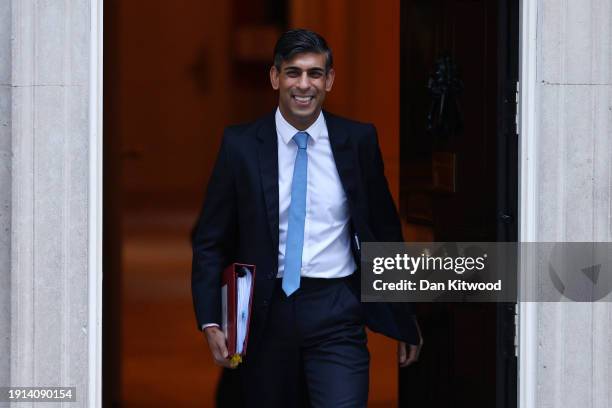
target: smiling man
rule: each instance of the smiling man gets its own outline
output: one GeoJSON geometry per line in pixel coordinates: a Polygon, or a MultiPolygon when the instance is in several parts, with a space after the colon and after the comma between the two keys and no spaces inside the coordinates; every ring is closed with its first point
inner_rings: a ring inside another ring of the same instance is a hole
{"type": "Polygon", "coordinates": [[[224,267],[233,262],[255,264],[257,269],[247,357],[240,367],[246,405],[254,407],[299,407],[306,399],[312,407],[366,407],[369,378],[369,356],[365,326],[399,340],[399,363],[403,366],[416,362],[422,342],[416,321],[408,308],[389,304],[360,302],[360,242],[365,241],[403,241],[398,215],[389,191],[374,126],[338,117],[321,109],[326,95],[332,88],[335,75],[331,51],[322,36],[307,30],[291,30],[282,35],[276,44],[269,82],[279,95],[278,108],[271,114],[251,124],[229,127],[225,131],[194,238],[193,253],[192,291],[198,327],[204,332],[214,359],[221,366],[230,368],[225,337],[219,326],[221,319],[220,278],[224,267]]]}

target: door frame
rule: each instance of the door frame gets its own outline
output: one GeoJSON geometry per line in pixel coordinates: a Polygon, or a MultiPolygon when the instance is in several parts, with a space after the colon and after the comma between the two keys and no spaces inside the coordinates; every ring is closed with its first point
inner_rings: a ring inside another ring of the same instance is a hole
{"type": "MultiPolygon", "coordinates": [[[[89,286],[88,301],[89,305],[88,326],[88,364],[89,378],[88,407],[101,407],[102,399],[102,212],[103,185],[102,180],[103,168],[102,129],[103,23],[103,0],[90,0],[90,28],[89,105],[89,187],[88,276],[89,286]]],[[[529,160],[536,152],[536,130],[537,108],[536,104],[537,18],[537,2],[533,0],[520,0],[519,23],[519,92],[518,103],[519,161],[518,234],[520,242],[536,241],[536,206],[535,183],[537,175],[534,160],[529,160]]],[[[518,367],[518,399],[520,408],[535,408],[536,380],[537,327],[536,322],[537,302],[519,302],[517,319],[518,367]]]]}
{"type": "MultiPolygon", "coordinates": [[[[497,76],[498,80],[497,91],[497,133],[496,154],[497,158],[496,185],[496,210],[497,224],[496,233],[498,242],[515,242],[519,240],[517,215],[518,211],[518,125],[516,121],[518,110],[519,48],[520,4],[515,0],[498,0],[497,76]]],[[[516,315],[518,307],[516,302],[498,303],[496,307],[497,322],[496,337],[496,408],[518,408],[518,365],[516,349],[516,315]]]]}
{"type": "MultiPolygon", "coordinates": [[[[537,201],[536,190],[537,172],[536,161],[532,159],[537,153],[537,30],[538,17],[537,12],[537,0],[520,0],[519,41],[519,81],[518,113],[517,117],[519,137],[519,195],[518,230],[519,242],[535,242],[537,238],[537,201]]],[[[518,395],[520,408],[536,408],[537,340],[538,334],[537,319],[537,310],[538,304],[534,302],[518,302],[517,326],[518,364],[518,395]]],[[[520,297],[521,284],[519,285],[519,301],[520,297]]]]}
{"type": "Polygon", "coordinates": [[[88,379],[87,406],[99,408],[102,406],[102,257],[102,220],[103,208],[102,204],[103,194],[103,150],[102,146],[103,136],[102,130],[103,72],[103,0],[90,0],[89,82],[89,145],[88,238],[88,323],[87,327],[88,339],[88,379]]]}

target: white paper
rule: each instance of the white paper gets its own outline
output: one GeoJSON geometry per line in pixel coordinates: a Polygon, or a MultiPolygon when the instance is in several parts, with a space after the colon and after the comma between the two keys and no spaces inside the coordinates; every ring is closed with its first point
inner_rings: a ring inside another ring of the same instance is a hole
{"type": "Polygon", "coordinates": [[[243,352],[244,344],[248,328],[249,314],[249,304],[251,292],[252,280],[252,273],[248,268],[242,267],[245,274],[243,277],[238,277],[237,282],[237,338],[236,351],[239,355],[243,352]]]}

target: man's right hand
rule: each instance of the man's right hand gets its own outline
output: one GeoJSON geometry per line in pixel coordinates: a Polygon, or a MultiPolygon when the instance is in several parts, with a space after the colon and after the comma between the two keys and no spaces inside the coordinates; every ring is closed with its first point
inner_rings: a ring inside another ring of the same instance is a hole
{"type": "Polygon", "coordinates": [[[226,338],[224,333],[219,327],[215,326],[205,327],[204,331],[207,341],[209,347],[214,360],[217,365],[227,368],[234,368],[230,362],[229,358],[229,354],[227,349],[226,338]]]}

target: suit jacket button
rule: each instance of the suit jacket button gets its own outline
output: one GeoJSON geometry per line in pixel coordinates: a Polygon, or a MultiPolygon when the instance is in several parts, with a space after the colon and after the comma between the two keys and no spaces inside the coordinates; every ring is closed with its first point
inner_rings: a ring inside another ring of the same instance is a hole
{"type": "Polygon", "coordinates": [[[268,302],[269,301],[265,300],[262,302],[263,307],[267,307],[268,306],[268,302]]]}

